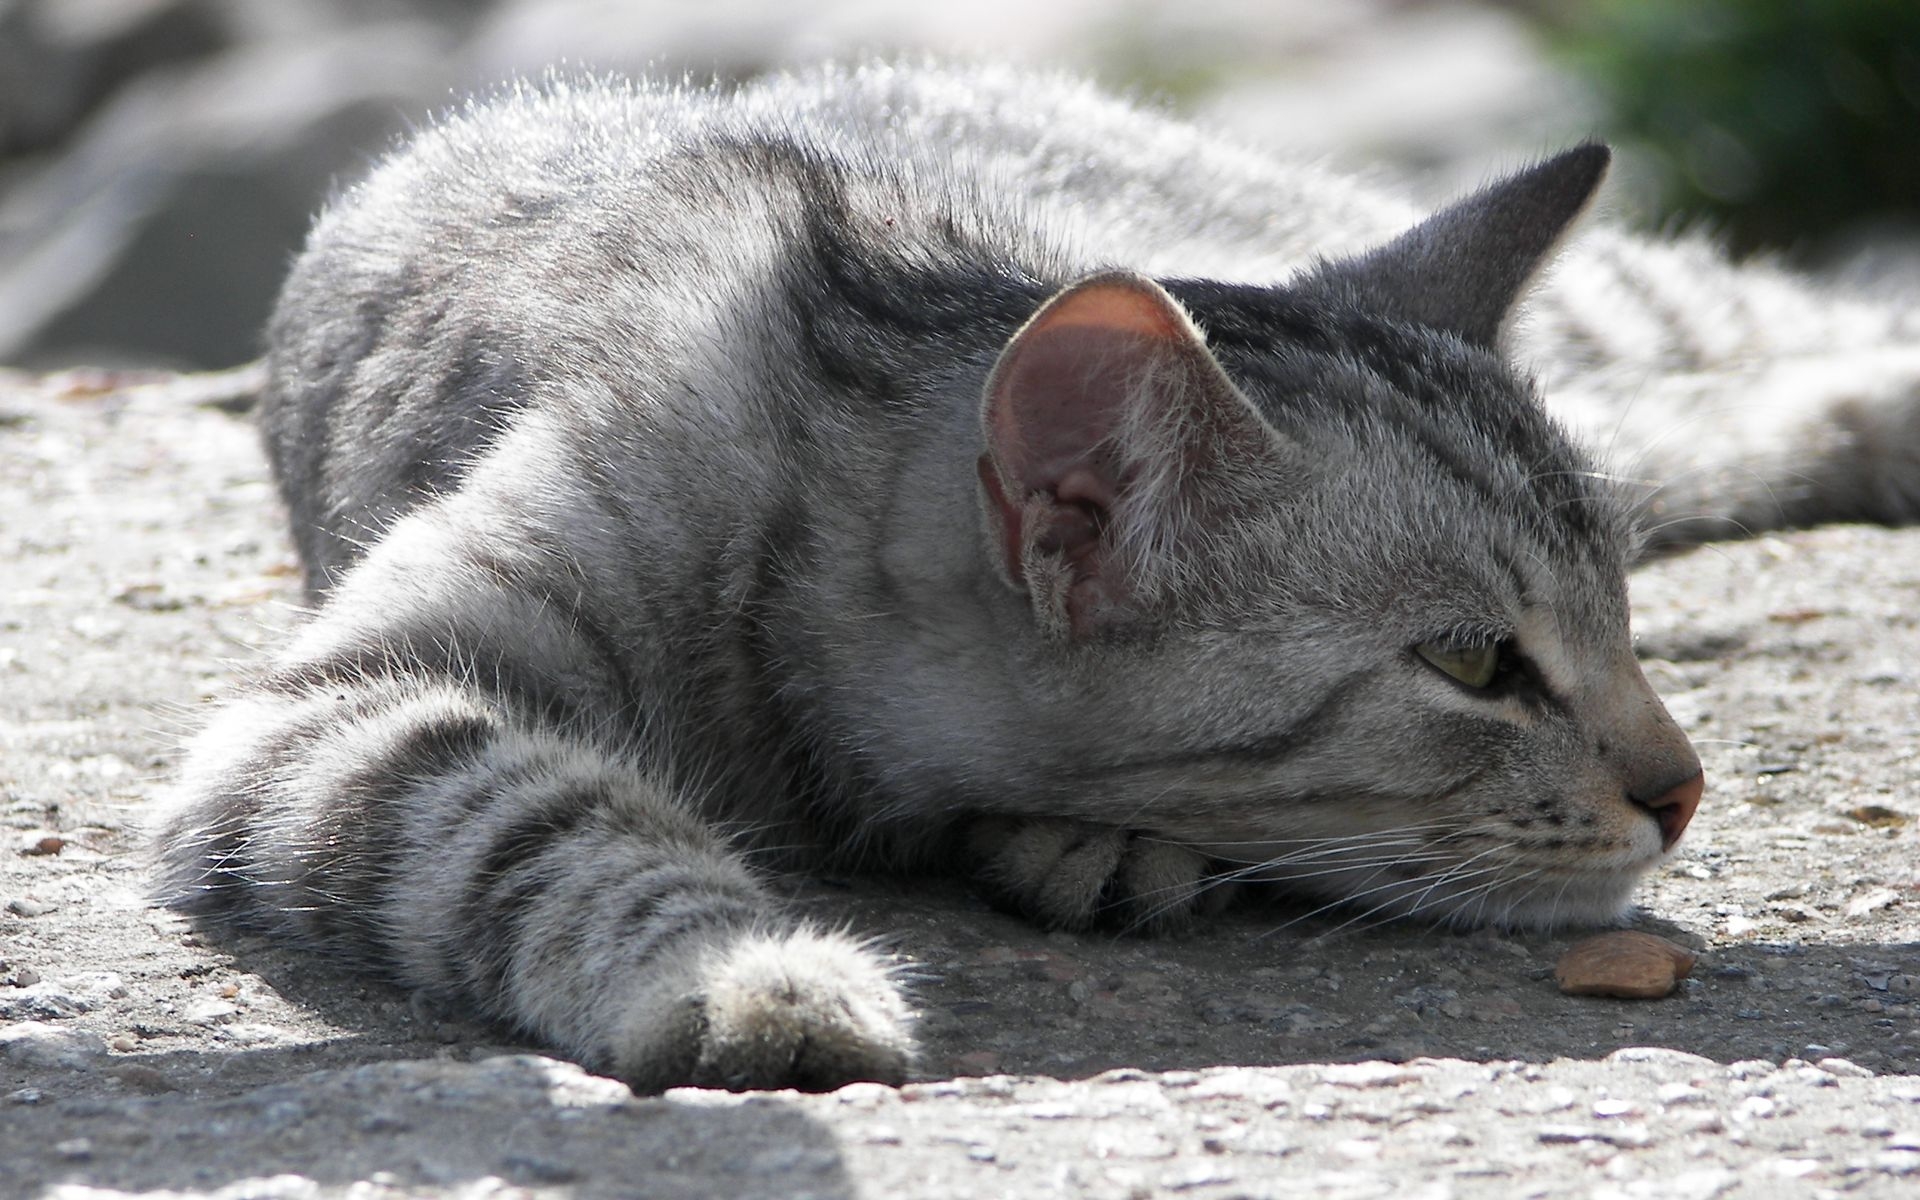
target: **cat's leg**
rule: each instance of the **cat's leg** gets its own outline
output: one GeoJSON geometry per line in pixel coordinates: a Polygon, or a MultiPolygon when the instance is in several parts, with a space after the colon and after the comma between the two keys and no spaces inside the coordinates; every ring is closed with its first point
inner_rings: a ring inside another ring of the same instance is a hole
{"type": "Polygon", "coordinates": [[[987,816],[975,819],[965,830],[965,847],[975,880],[991,900],[1047,928],[1082,929],[1105,923],[1130,931],[1171,932],[1226,906],[1235,889],[1218,864],[1195,850],[1142,833],[1062,818],[987,816]]]}
{"type": "MultiPolygon", "coordinates": [[[[331,648],[290,658],[227,705],[193,751],[184,783],[184,802],[162,832],[165,898],[182,908],[234,921],[460,1001],[647,1091],[678,1084],[826,1088],[857,1079],[901,1081],[912,1057],[911,1016],[885,958],[853,937],[811,927],[788,912],[667,779],[565,723],[504,698],[493,686],[517,677],[516,697],[541,694],[533,665],[465,655],[466,670],[433,668],[459,640],[459,621],[442,622],[434,649],[393,629],[319,638],[331,648]]],[[[591,677],[547,629],[541,679],[592,694],[591,677]]]]}

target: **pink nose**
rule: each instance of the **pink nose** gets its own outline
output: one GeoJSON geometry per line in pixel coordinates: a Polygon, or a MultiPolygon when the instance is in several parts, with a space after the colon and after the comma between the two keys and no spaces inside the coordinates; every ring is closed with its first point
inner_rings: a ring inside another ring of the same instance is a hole
{"type": "Polygon", "coordinates": [[[1704,791],[1704,773],[1696,772],[1686,780],[1651,799],[1634,799],[1634,803],[1649,812],[1658,823],[1661,831],[1663,850],[1670,850],[1680,838],[1696,811],[1704,791]]]}

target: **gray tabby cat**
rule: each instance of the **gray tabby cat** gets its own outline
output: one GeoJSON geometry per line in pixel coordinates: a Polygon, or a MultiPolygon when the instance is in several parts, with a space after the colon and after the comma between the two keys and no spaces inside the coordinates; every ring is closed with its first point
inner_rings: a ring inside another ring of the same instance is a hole
{"type": "Polygon", "coordinates": [[[469,108],[391,158],[319,220],[273,319],[265,435],[318,609],[280,656],[223,707],[194,749],[162,839],[168,900],[464,1002],[644,1090],[688,1082],[740,1087],[903,1079],[912,1062],[911,1014],[884,955],[785,912],[743,855],[777,847],[792,864],[966,865],[990,895],[1050,926],[1174,927],[1247,878],[1387,915],[1536,925],[1609,921],[1685,828],[1703,790],[1698,759],[1635,665],[1623,576],[1649,535],[1661,542],[1831,517],[1912,518],[1920,485],[1910,318],[1677,248],[1599,234],[1547,286],[1517,351],[1554,379],[1624,459],[1625,483],[1594,469],[1502,350],[1510,310],[1601,181],[1609,153],[1586,145],[1505,179],[1424,221],[1350,181],[1270,160],[1059,79],[875,67],[705,93],[565,82],[469,108]],[[1753,446],[1744,387],[1798,351],[1784,337],[1869,368],[1797,393],[1753,446]]]}

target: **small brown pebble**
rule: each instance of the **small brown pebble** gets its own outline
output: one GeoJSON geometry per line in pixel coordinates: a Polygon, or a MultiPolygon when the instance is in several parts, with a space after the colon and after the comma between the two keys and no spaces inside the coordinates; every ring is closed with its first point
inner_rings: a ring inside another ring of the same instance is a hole
{"type": "Polygon", "coordinates": [[[23,835],[19,848],[21,854],[31,856],[58,855],[67,843],[61,835],[45,831],[33,831],[23,835]]]}
{"type": "Polygon", "coordinates": [[[1667,997],[1696,964],[1696,954],[1666,939],[1638,931],[1614,931],[1587,938],[1569,948],[1556,963],[1555,978],[1561,992],[1568,994],[1643,999],[1667,997]]]}

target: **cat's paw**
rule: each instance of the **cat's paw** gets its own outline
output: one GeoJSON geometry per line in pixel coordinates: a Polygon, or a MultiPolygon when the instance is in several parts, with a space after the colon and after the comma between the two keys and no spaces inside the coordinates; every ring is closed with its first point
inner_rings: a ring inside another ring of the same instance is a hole
{"type": "Polygon", "coordinates": [[[872,951],[846,936],[805,929],[737,934],[708,944],[701,953],[686,986],[665,1007],[643,1003],[630,1015],[613,1072],[642,1092],[682,1084],[741,1090],[787,1088],[823,1092],[854,1081],[904,1083],[915,1052],[911,1013],[888,966],[872,951]]]}
{"type": "Polygon", "coordinates": [[[1232,889],[1218,881],[1216,864],[1192,849],[1123,830],[1060,818],[1018,818],[993,816],[978,818],[966,831],[966,847],[978,882],[992,900],[1047,928],[1084,929],[1101,922],[1129,930],[1172,931],[1224,906],[1232,889]]]}

